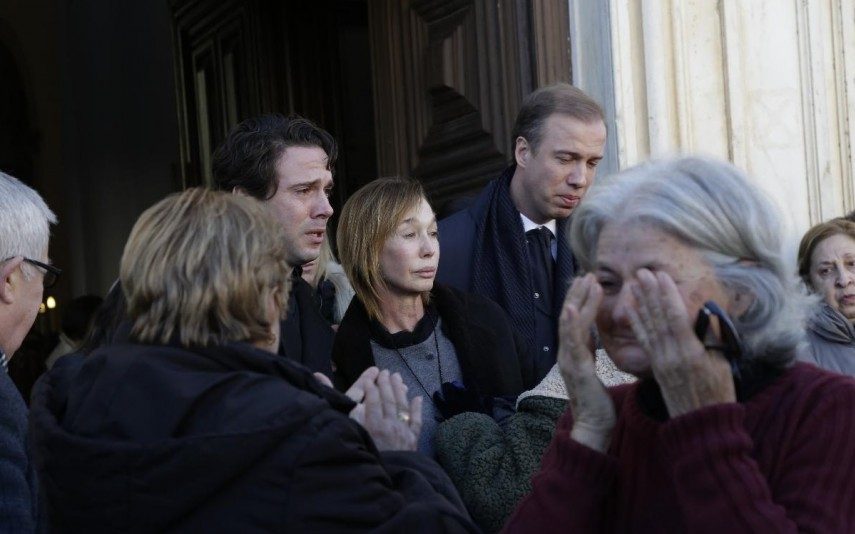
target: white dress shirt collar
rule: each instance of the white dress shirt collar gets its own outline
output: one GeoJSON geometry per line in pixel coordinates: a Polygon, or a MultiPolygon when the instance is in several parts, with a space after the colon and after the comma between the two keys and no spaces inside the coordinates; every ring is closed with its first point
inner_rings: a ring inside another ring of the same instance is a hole
{"type": "Polygon", "coordinates": [[[521,212],[520,215],[523,225],[524,229],[524,233],[530,231],[528,230],[536,229],[542,226],[548,228],[552,233],[553,237],[557,237],[557,227],[555,218],[543,224],[539,224],[535,223],[523,214],[521,212]]]}

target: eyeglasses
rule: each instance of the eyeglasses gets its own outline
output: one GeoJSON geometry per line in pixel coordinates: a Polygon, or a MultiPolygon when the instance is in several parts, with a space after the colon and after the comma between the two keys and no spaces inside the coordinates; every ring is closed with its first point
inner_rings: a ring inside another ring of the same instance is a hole
{"type": "Polygon", "coordinates": [[[721,351],[730,364],[734,378],[737,382],[742,378],[738,362],[742,359],[744,352],[744,347],[735,326],[727,314],[713,301],[708,301],[700,308],[694,327],[696,335],[706,349],[721,351]],[[716,316],[719,320],[721,344],[710,344],[706,340],[710,325],[710,316],[716,316]]]}
{"type": "Polygon", "coordinates": [[[43,287],[46,289],[52,288],[56,283],[60,274],[62,273],[62,270],[56,267],[39,261],[24,257],[23,261],[31,264],[44,270],[43,287]]]}

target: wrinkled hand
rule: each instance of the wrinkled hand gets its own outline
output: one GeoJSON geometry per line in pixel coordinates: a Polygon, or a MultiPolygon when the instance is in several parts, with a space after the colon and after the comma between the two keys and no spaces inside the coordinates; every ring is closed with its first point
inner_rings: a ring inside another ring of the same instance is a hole
{"type": "Polygon", "coordinates": [[[673,280],[667,273],[640,269],[631,289],[638,309],[630,316],[633,331],[641,346],[649,356],[653,373],[671,417],[675,417],[712,404],[736,402],[735,388],[729,363],[723,355],[706,349],[694,333],[693,321],[673,280]]]}
{"type": "Polygon", "coordinates": [[[590,348],[590,332],[598,309],[602,300],[602,288],[591,273],[574,281],[566,296],[559,322],[559,347],[557,360],[568,394],[574,422],[571,432],[571,438],[595,450],[606,452],[616,420],[614,403],[596,374],[595,357],[590,348]]]}
{"type": "Polygon", "coordinates": [[[348,391],[347,395],[360,403],[350,412],[350,417],[357,421],[368,431],[379,450],[416,450],[418,439],[422,425],[422,397],[415,397],[410,402],[407,398],[407,387],[398,373],[390,375],[388,370],[378,371],[375,366],[365,371],[348,391]]]}
{"type": "Polygon", "coordinates": [[[344,394],[357,403],[362,403],[365,397],[365,390],[367,385],[375,382],[380,374],[380,370],[377,367],[373,366],[366,369],[344,394]]]}

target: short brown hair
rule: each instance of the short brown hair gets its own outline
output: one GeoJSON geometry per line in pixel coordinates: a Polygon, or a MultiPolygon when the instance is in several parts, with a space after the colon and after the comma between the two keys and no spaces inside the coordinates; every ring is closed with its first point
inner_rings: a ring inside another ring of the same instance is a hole
{"type": "Polygon", "coordinates": [[[546,121],[553,114],[565,115],[585,123],[592,123],[598,121],[604,122],[604,113],[599,104],[578,88],[566,83],[558,83],[535,90],[526,97],[516,118],[512,133],[512,146],[516,145],[516,140],[520,137],[525,138],[535,153],[543,136],[543,128],[546,121]]]}
{"type": "MultiPolygon", "coordinates": [[[[376,320],[380,318],[380,295],[378,290],[385,287],[380,267],[380,258],[384,245],[408,212],[426,198],[421,182],[403,178],[382,178],[371,182],[360,189],[349,198],[342,209],[337,230],[337,240],[341,264],[357,296],[365,307],[369,317],[376,320]]],[[[429,291],[421,296],[426,304],[429,300],[429,291]]]]}
{"type": "Polygon", "coordinates": [[[293,146],[321,148],[327,155],[327,169],[333,172],[337,154],[337,147],[334,139],[330,134],[307,119],[296,115],[285,117],[280,114],[271,114],[246,119],[233,128],[222,143],[215,150],[212,157],[212,170],[215,188],[230,192],[236,188],[259,200],[268,200],[275,195],[278,185],[276,177],[276,164],[286,149],[293,146]]]}
{"type": "Polygon", "coordinates": [[[127,312],[132,324],[131,338],[144,343],[167,343],[177,340],[183,346],[211,346],[233,341],[257,342],[270,339],[272,326],[268,317],[268,302],[272,294],[283,314],[290,287],[290,272],[279,226],[258,201],[246,196],[195,188],[167,197],[144,212],[133,227],[121,260],[120,279],[127,301],[127,312]]]}
{"type": "Polygon", "coordinates": [[[800,243],[798,251],[798,273],[801,278],[808,288],[812,288],[810,281],[810,270],[812,259],[812,255],[817,246],[826,239],[839,234],[846,235],[855,240],[855,223],[842,218],[837,218],[816,225],[809,229],[804,235],[800,243]]]}

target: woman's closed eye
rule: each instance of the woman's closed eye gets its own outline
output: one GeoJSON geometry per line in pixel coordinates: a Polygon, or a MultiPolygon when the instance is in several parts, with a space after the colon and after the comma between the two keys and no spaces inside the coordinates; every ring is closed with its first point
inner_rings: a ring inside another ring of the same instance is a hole
{"type": "Polygon", "coordinates": [[[620,281],[616,279],[608,277],[599,277],[597,280],[602,289],[604,294],[608,295],[612,295],[617,294],[620,290],[622,285],[620,281]]]}

